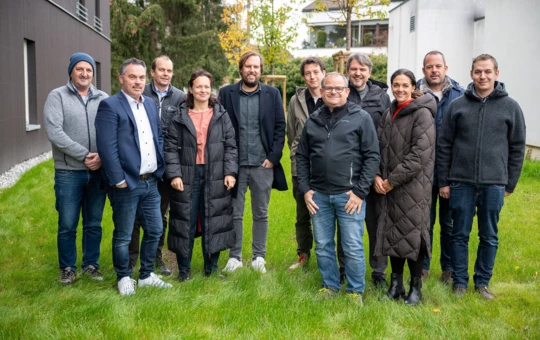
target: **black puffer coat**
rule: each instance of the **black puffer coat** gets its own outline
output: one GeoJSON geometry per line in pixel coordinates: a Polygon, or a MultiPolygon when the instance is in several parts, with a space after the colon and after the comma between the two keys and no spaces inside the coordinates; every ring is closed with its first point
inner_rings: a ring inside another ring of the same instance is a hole
{"type": "Polygon", "coordinates": [[[375,256],[390,256],[417,260],[423,239],[425,247],[425,253],[431,258],[429,233],[430,221],[430,214],[435,154],[435,131],[434,118],[437,108],[436,99],[430,94],[425,94],[413,101],[399,112],[393,121],[392,116],[398,107],[395,99],[389,109],[384,113],[379,124],[378,133],[381,151],[381,160],[378,174],[383,180],[387,179],[394,188],[385,195],[377,194],[376,212],[378,217],[377,240],[375,256]]]}
{"type": "MultiPolygon", "coordinates": [[[[215,104],[213,114],[209,125],[205,152],[206,170],[204,191],[205,203],[205,221],[206,243],[205,248],[212,254],[232,247],[235,242],[235,235],[233,227],[231,191],[226,189],[223,178],[227,175],[237,176],[238,168],[238,160],[234,129],[227,113],[221,105],[215,104]]],[[[182,102],[179,109],[179,113],[172,119],[166,132],[164,145],[166,166],[166,176],[169,181],[176,177],[181,177],[184,185],[184,191],[171,190],[170,217],[169,226],[168,249],[187,258],[190,248],[189,236],[192,199],[192,188],[195,172],[197,149],[196,131],[193,123],[188,114],[186,103],[182,102]]]]}

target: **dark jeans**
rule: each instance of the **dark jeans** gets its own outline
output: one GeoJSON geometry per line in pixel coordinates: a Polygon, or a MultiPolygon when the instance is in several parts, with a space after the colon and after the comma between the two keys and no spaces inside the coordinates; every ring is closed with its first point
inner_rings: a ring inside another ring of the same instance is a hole
{"type": "MultiPolygon", "coordinates": [[[[448,270],[452,270],[451,253],[451,237],[453,222],[449,199],[439,197],[439,188],[437,185],[433,185],[432,192],[432,201],[430,215],[430,239],[431,241],[430,246],[432,251],[433,243],[433,232],[436,219],[437,205],[437,199],[439,202],[439,214],[440,236],[440,250],[441,248],[440,264],[443,271],[448,270]]],[[[430,271],[430,258],[426,256],[423,263],[423,269],[430,271]]]]}
{"type": "Polygon", "coordinates": [[[505,186],[493,185],[473,185],[459,182],[451,183],[450,196],[450,205],[454,222],[452,237],[451,257],[452,259],[454,287],[467,287],[469,278],[468,269],[468,245],[474,217],[477,213],[479,243],[476,262],[474,268],[475,274],[473,278],[475,286],[488,286],[491,278],[498,246],[498,230],[497,226],[500,212],[504,203],[505,186]]]}
{"type": "Polygon", "coordinates": [[[304,199],[303,195],[300,195],[298,191],[298,180],[296,176],[292,176],[293,192],[293,196],[296,201],[296,221],[295,225],[296,231],[296,238],[298,246],[297,249],[297,254],[299,255],[303,253],[309,256],[313,246],[313,233],[311,225],[311,218],[304,199]]]}
{"type": "MultiPolygon", "coordinates": [[[[371,273],[372,279],[380,278],[385,279],[386,277],[385,271],[388,264],[388,256],[374,256],[376,243],[378,217],[376,213],[376,197],[373,189],[371,189],[364,202],[366,205],[366,217],[365,222],[369,240],[369,262],[373,272],[371,273]]],[[[341,237],[339,232],[338,235],[338,258],[340,266],[340,272],[343,276],[345,272],[344,259],[344,253],[341,244],[341,237]]]]}
{"type": "Polygon", "coordinates": [[[117,280],[127,277],[131,277],[133,271],[129,267],[129,245],[134,224],[136,218],[140,221],[144,232],[140,254],[141,265],[139,279],[145,279],[150,276],[154,269],[153,265],[158,243],[162,233],[163,229],[160,207],[160,196],[157,189],[157,179],[153,176],[146,180],[139,180],[135,188],[118,188],[114,186],[109,189],[109,198],[113,212],[113,221],[115,226],[112,245],[113,251],[113,265],[117,275],[117,280]]]}
{"type": "MultiPolygon", "coordinates": [[[[162,217],[163,229],[162,235],[160,237],[156,254],[156,259],[161,259],[163,254],[163,249],[165,241],[167,225],[167,218],[169,209],[170,201],[170,194],[171,186],[169,181],[165,180],[158,182],[158,191],[161,198],[160,209],[162,217]]],[[[131,241],[129,245],[130,268],[134,268],[136,263],[139,256],[140,232],[141,224],[136,218],[134,225],[131,241]]]]}
{"type": "Polygon", "coordinates": [[[190,233],[190,249],[188,257],[184,257],[178,253],[177,254],[178,269],[180,273],[188,273],[191,268],[191,262],[195,236],[199,223],[200,223],[202,235],[202,249],[204,264],[204,269],[205,273],[209,274],[218,270],[217,263],[219,259],[220,253],[210,254],[207,253],[205,245],[206,242],[205,217],[204,213],[205,209],[205,199],[204,195],[205,181],[205,165],[196,165],[194,181],[192,187],[192,200],[190,222],[191,220],[190,233]]]}
{"type": "Polygon", "coordinates": [[[99,268],[100,245],[102,237],[102,229],[101,224],[103,211],[106,198],[106,191],[100,188],[101,180],[101,171],[91,171],[55,170],[55,182],[54,186],[56,197],[56,209],[58,213],[58,229],[57,240],[59,263],[60,270],[69,267],[75,272],[77,255],[76,244],[76,236],[79,217],[82,211],[82,225],[83,229],[82,246],[83,257],[82,264],[83,270],[90,265],[99,268]]]}

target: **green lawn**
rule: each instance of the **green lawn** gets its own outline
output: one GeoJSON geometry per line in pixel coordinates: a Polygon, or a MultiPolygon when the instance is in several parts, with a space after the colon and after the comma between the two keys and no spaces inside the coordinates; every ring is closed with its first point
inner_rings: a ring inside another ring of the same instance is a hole
{"type": "MultiPolygon", "coordinates": [[[[321,300],[316,296],[321,279],[313,256],[308,270],[289,273],[286,268],[296,259],[294,229],[294,201],[290,192],[273,192],[270,210],[270,226],[268,239],[267,274],[256,273],[246,267],[228,276],[227,280],[203,277],[200,240],[196,242],[192,280],[185,283],[177,283],[173,277],[167,279],[175,287],[167,290],[142,288],[132,297],[120,297],[117,291],[111,255],[112,224],[110,205],[106,209],[103,221],[103,234],[101,263],[105,281],[98,283],[80,277],[72,286],[64,287],[58,283],[59,275],[56,246],[57,214],[54,207],[53,162],[48,161],[28,171],[14,187],[0,191],[0,339],[83,339],[87,338],[142,339],[210,338],[287,339],[320,339],[361,338],[410,339],[414,338],[477,339],[540,338],[540,293],[537,277],[540,266],[540,234],[537,229],[540,219],[540,162],[527,162],[517,191],[505,201],[499,226],[500,242],[496,265],[490,289],[498,298],[488,302],[479,297],[471,288],[462,300],[457,299],[437,279],[440,274],[438,240],[436,236],[432,274],[423,287],[424,303],[417,307],[379,299],[379,293],[369,284],[364,296],[364,307],[359,307],[343,295],[333,299],[321,300]]],[[[251,231],[247,226],[244,238],[244,264],[249,263],[251,247],[251,231]]],[[[471,256],[474,261],[477,239],[473,231],[471,256]]],[[[223,268],[226,262],[226,253],[218,264],[223,268]]],[[[287,172],[289,165],[287,153],[284,157],[287,172]]],[[[246,215],[246,225],[250,226],[251,216],[246,215]]]]}

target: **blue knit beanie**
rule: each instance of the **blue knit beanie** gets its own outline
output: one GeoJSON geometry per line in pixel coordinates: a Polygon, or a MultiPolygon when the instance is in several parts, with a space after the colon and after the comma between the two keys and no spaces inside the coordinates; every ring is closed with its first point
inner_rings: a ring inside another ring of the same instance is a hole
{"type": "Polygon", "coordinates": [[[85,53],[79,52],[73,54],[70,58],[70,62],[68,68],[68,75],[70,76],[72,72],[72,71],[76,64],[82,61],[88,62],[92,67],[93,71],[94,74],[95,72],[95,66],[93,58],[89,55],[85,53]]]}

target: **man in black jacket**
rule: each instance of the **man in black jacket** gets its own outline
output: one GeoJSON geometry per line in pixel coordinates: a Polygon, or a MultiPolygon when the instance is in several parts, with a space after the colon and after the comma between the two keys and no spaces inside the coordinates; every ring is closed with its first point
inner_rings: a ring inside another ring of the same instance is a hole
{"type": "MultiPolygon", "coordinates": [[[[163,134],[165,134],[168,125],[178,109],[180,102],[184,100],[185,94],[170,83],[173,75],[173,64],[168,56],[163,55],[154,59],[151,65],[151,71],[152,81],[146,85],[143,94],[153,99],[158,107],[160,115],[163,134]]],[[[167,225],[167,217],[170,201],[170,194],[169,196],[170,184],[168,180],[158,182],[158,188],[161,198],[160,210],[161,210],[163,225],[163,232],[159,241],[156,256],[155,265],[161,274],[167,276],[171,274],[171,272],[163,261],[162,257],[167,225]]],[[[139,255],[140,231],[140,224],[136,219],[129,248],[130,258],[130,268],[134,268],[139,255]]]]}
{"type": "Polygon", "coordinates": [[[239,59],[239,70],[242,80],[235,84],[224,86],[219,92],[219,100],[228,113],[235,130],[238,149],[239,165],[237,182],[233,192],[233,216],[236,239],[236,245],[230,250],[228,263],[224,269],[225,272],[232,272],[242,267],[243,216],[246,190],[250,189],[253,220],[252,231],[252,268],[262,273],[266,272],[265,264],[266,246],[268,227],[268,207],[272,188],[279,190],[287,190],[286,178],[280,162],[285,140],[285,123],[284,112],[280,94],[276,88],[263,84],[259,81],[263,70],[263,59],[261,55],[251,51],[246,53],[239,59]]]}
{"type": "Polygon", "coordinates": [[[337,263],[334,238],[336,230],[336,219],[339,224],[342,244],[345,255],[345,272],[348,283],[345,291],[360,304],[365,287],[365,264],[362,235],[366,208],[364,202],[377,171],[380,161],[378,138],[369,114],[353,103],[346,101],[349,91],[347,79],[341,74],[333,72],[326,75],[322,81],[321,95],[325,105],[313,113],[305,125],[297,151],[297,169],[299,184],[299,191],[303,193],[306,205],[312,217],[318,266],[323,280],[321,294],[329,296],[336,295],[341,288],[337,263]]]}
{"type": "Polygon", "coordinates": [[[491,55],[481,54],[473,60],[471,74],[472,82],[468,87],[465,94],[452,102],[445,117],[438,142],[437,159],[439,178],[440,196],[449,199],[454,223],[451,238],[451,256],[453,271],[453,286],[454,294],[460,297],[466,292],[468,285],[468,245],[474,217],[478,215],[478,228],[479,242],[473,278],[476,290],[487,300],[495,297],[487,290],[491,278],[498,246],[498,227],[499,215],[506,197],[514,191],[520,175],[524,158],[526,134],[524,117],[519,104],[508,96],[503,83],[497,81],[499,73],[497,62],[491,55]]]}
{"type": "MultiPolygon", "coordinates": [[[[360,53],[354,53],[349,56],[347,60],[346,67],[347,75],[349,79],[349,93],[348,100],[359,105],[371,116],[375,129],[377,129],[382,115],[389,107],[391,102],[387,93],[388,85],[370,79],[372,68],[372,63],[370,59],[366,54],[360,53]]],[[[372,269],[372,278],[376,287],[387,288],[386,276],[385,272],[388,260],[386,256],[373,256],[376,243],[377,225],[377,217],[375,213],[375,205],[376,199],[373,194],[369,194],[366,198],[366,217],[365,221],[369,239],[369,262],[372,269]]],[[[338,237],[338,254],[340,265],[340,269],[343,275],[344,267],[343,252],[338,237]]]]}

